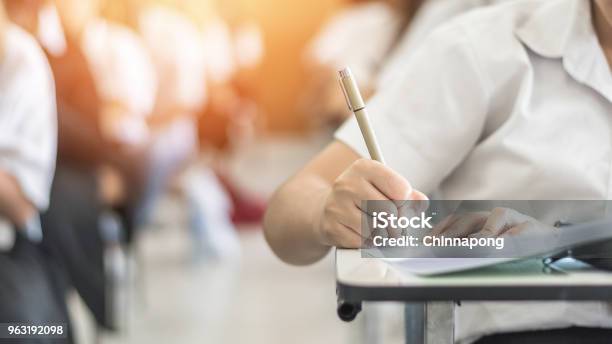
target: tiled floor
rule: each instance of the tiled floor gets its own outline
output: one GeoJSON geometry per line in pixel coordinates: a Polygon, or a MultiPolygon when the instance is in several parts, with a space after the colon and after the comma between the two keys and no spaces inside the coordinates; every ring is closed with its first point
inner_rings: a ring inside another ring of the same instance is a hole
{"type": "Polygon", "coordinates": [[[188,238],[184,230],[168,228],[149,233],[142,244],[143,252],[142,258],[144,270],[141,298],[133,298],[135,302],[128,330],[123,336],[107,336],[103,343],[317,343],[349,343],[357,325],[341,323],[335,315],[333,268],[331,259],[327,259],[314,266],[306,268],[294,268],[280,263],[267,248],[260,231],[246,231],[241,234],[243,252],[242,259],[232,262],[217,262],[195,263],[190,260],[188,238]]]}
{"type": "MultiPolygon", "coordinates": [[[[361,327],[359,320],[349,324],[339,321],[335,312],[335,290],[333,271],[333,257],[329,256],[314,266],[297,268],[283,264],[269,251],[259,227],[240,231],[241,257],[232,261],[209,261],[196,263],[192,260],[189,234],[184,223],[184,209],[176,198],[166,197],[158,206],[156,225],[143,236],[139,248],[139,271],[135,289],[136,295],[132,295],[127,329],[120,335],[103,334],[97,339],[101,344],[138,343],[159,344],[176,343],[294,343],[359,343],[361,327]]],[[[323,145],[325,139],[303,140],[279,140],[256,144],[233,160],[230,165],[241,183],[262,194],[268,194],[283,180],[295,171],[323,145]]],[[[81,324],[79,334],[84,344],[95,343],[85,311],[74,305],[77,310],[76,322],[81,324]]]]}

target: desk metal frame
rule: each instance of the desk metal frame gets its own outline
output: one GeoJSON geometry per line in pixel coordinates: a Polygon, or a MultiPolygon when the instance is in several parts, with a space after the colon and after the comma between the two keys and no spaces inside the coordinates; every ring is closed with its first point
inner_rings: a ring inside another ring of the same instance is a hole
{"type": "Polygon", "coordinates": [[[377,302],[392,301],[406,303],[407,343],[434,343],[439,344],[453,342],[453,308],[457,301],[556,301],[560,300],[573,301],[612,301],[612,273],[606,272],[596,272],[595,275],[601,278],[597,281],[587,281],[575,284],[559,283],[557,277],[556,282],[546,283],[523,284],[467,285],[452,285],[414,286],[406,284],[400,285],[390,285],[386,283],[375,284],[361,280],[355,283],[337,278],[336,287],[338,299],[338,316],[345,321],[352,321],[361,310],[362,302],[377,302]],[[447,316],[442,317],[437,316],[435,322],[428,315],[433,312],[447,316]]]}

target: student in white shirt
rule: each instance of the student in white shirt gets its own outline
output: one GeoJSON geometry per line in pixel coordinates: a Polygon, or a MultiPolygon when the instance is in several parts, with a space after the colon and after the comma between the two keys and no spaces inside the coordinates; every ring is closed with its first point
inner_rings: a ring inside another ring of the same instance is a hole
{"type": "MultiPolygon", "coordinates": [[[[270,246],[285,261],[296,264],[309,264],[326,255],[332,246],[359,247],[361,242],[359,201],[371,199],[418,199],[437,189],[443,199],[609,199],[612,168],[610,150],[612,99],[612,21],[612,2],[600,0],[529,0],[512,2],[469,13],[439,28],[408,57],[370,104],[371,119],[387,161],[387,167],[370,160],[355,120],[351,119],[336,133],[336,140],[276,193],[267,212],[265,231],[270,246]]],[[[610,331],[594,329],[612,327],[612,309],[599,302],[500,303],[463,303],[456,311],[455,339],[462,343],[471,343],[489,334],[534,331],[520,337],[522,342],[545,342],[547,329],[564,329],[563,340],[588,343],[610,340],[610,331]]]]}
{"type": "Polygon", "coordinates": [[[99,17],[87,22],[82,38],[82,47],[91,67],[100,95],[108,105],[102,114],[104,126],[107,134],[122,143],[132,145],[145,144],[149,138],[149,128],[147,124],[147,119],[153,112],[156,101],[157,89],[157,76],[153,61],[144,43],[136,33],[129,28],[119,23],[99,17]]]}
{"type": "Polygon", "coordinates": [[[57,137],[55,99],[53,79],[49,66],[43,53],[32,37],[14,25],[4,22],[2,36],[2,53],[0,57],[0,138],[0,217],[19,227],[26,226],[29,221],[48,207],[50,187],[54,171],[57,137]]]}
{"type": "Polygon", "coordinates": [[[157,73],[159,82],[157,102],[154,115],[166,118],[166,122],[171,122],[176,119],[195,117],[195,113],[203,107],[206,101],[206,75],[205,52],[198,26],[179,11],[168,6],[157,5],[141,6],[138,15],[138,31],[151,57],[157,73]]]}
{"type": "MultiPolygon", "coordinates": [[[[205,255],[211,256],[224,254],[236,255],[239,245],[237,238],[233,238],[235,229],[230,220],[229,201],[218,181],[208,167],[194,163],[198,146],[196,121],[199,113],[207,103],[207,58],[219,53],[223,56],[224,51],[218,52],[214,46],[206,50],[200,30],[190,19],[178,10],[167,6],[151,5],[140,7],[138,18],[139,31],[153,59],[160,82],[155,110],[150,120],[152,131],[156,138],[152,150],[152,160],[157,164],[152,170],[148,193],[149,204],[174,175],[186,169],[181,185],[189,206],[190,229],[194,237],[193,243],[196,256],[205,255]],[[221,240],[210,240],[210,236],[217,238],[221,235],[221,240]]],[[[226,70],[221,67],[219,71],[210,70],[210,74],[219,77],[226,70]]],[[[232,61],[220,61],[227,64],[232,61]]]]}
{"type": "Polygon", "coordinates": [[[135,26],[153,63],[158,80],[155,106],[147,121],[150,133],[150,139],[148,151],[148,170],[146,174],[146,188],[137,209],[137,222],[141,223],[147,219],[156,200],[168,184],[171,177],[179,172],[195,154],[197,147],[197,127],[195,123],[198,112],[206,103],[206,86],[204,56],[199,30],[189,19],[170,7],[158,5],[137,5],[133,3],[132,8],[135,26]]]}
{"type": "Polygon", "coordinates": [[[126,2],[102,2],[97,0],[87,1],[84,9],[81,1],[73,0],[57,0],[58,10],[67,31],[78,32],[80,43],[89,66],[102,104],[100,111],[101,128],[102,132],[118,151],[131,152],[137,162],[130,171],[123,171],[107,164],[101,171],[101,191],[106,202],[111,205],[125,207],[130,231],[142,225],[149,215],[153,198],[159,185],[156,173],[165,167],[158,164],[155,147],[162,138],[158,134],[153,132],[150,121],[155,111],[159,86],[158,77],[154,62],[145,42],[137,33],[137,14],[132,11],[133,4],[126,2]],[[83,19],[70,19],[81,12],[83,19]],[[78,22],[74,28],[70,28],[70,21],[78,22]]]}
{"type": "MultiPolygon", "coordinates": [[[[234,183],[234,177],[224,169],[223,156],[250,144],[254,133],[259,110],[252,98],[253,86],[250,82],[253,71],[260,61],[264,52],[263,39],[259,26],[239,18],[235,7],[229,2],[217,4],[216,8],[207,8],[201,21],[202,41],[204,46],[208,96],[207,105],[200,115],[198,126],[200,145],[205,153],[213,153],[212,167],[215,173],[204,173],[198,181],[192,181],[198,184],[204,183],[212,185],[221,182],[223,188],[214,187],[218,191],[211,194],[221,196],[224,188],[231,202],[229,206],[225,200],[205,200],[206,195],[197,192],[193,187],[189,189],[193,203],[200,206],[216,204],[230,212],[234,223],[260,223],[266,203],[234,183]]],[[[231,245],[221,244],[220,249],[231,245]]],[[[187,177],[186,185],[192,183],[187,177]]],[[[195,218],[194,223],[203,222],[195,218]]]]}
{"type": "Polygon", "coordinates": [[[58,258],[68,278],[62,285],[75,287],[91,310],[99,324],[106,327],[113,327],[112,302],[108,280],[108,265],[104,265],[105,247],[116,247],[118,233],[109,234],[109,226],[101,225],[104,212],[110,204],[116,205],[126,193],[122,193],[117,180],[128,180],[124,185],[130,185],[130,195],[138,194],[143,163],[142,145],[149,135],[144,123],[155,100],[155,84],[147,71],[148,57],[137,36],[128,29],[96,20],[99,10],[97,1],[57,0],[52,3],[40,1],[7,1],[10,17],[24,28],[37,35],[47,54],[55,77],[59,119],[59,144],[58,165],[52,189],[50,207],[41,218],[45,233],[43,245],[58,258]],[[101,166],[107,167],[102,171],[113,171],[113,174],[101,173],[101,166]],[[110,184],[107,175],[112,175],[110,184]]]}
{"type": "MultiPolygon", "coordinates": [[[[55,165],[56,143],[56,116],[54,87],[52,74],[44,54],[34,39],[21,29],[6,20],[3,2],[0,2],[0,273],[0,322],[63,324],[65,339],[58,339],[56,343],[72,343],[68,315],[64,298],[55,280],[59,276],[55,275],[56,261],[38,244],[41,237],[38,215],[48,207],[50,189],[55,165]]],[[[30,338],[28,343],[46,343],[47,339],[30,338]]],[[[24,342],[15,338],[16,343],[24,342]]]]}
{"type": "Polygon", "coordinates": [[[102,5],[123,4],[118,2],[106,3],[96,0],[87,1],[71,0],[56,0],[55,4],[61,21],[60,36],[63,31],[67,40],[83,55],[87,65],[87,72],[93,79],[97,101],[96,118],[98,128],[103,138],[108,144],[107,150],[115,149],[116,155],[133,157],[131,162],[118,167],[113,164],[105,164],[99,173],[101,199],[107,204],[116,205],[124,203],[133,196],[140,195],[143,187],[141,182],[144,171],[146,146],[151,138],[147,121],[154,109],[158,85],[155,68],[144,43],[134,31],[117,20],[110,20],[102,16],[102,5]],[[130,185],[130,193],[126,192],[125,185],[130,185]]]}

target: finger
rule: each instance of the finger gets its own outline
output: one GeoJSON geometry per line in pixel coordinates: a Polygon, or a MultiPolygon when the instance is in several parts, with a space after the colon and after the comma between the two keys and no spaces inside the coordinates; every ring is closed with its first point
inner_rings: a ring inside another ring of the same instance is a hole
{"type": "Polygon", "coordinates": [[[501,236],[531,235],[535,236],[540,235],[547,233],[555,233],[558,228],[551,226],[547,226],[537,223],[530,221],[526,221],[516,226],[514,226],[501,233],[500,237],[501,236]]]}
{"type": "Polygon", "coordinates": [[[403,216],[411,217],[409,216],[419,215],[424,212],[429,208],[429,200],[427,196],[421,192],[414,189],[411,194],[409,199],[400,202],[396,202],[399,212],[403,216]]]}
{"type": "Polygon", "coordinates": [[[442,234],[459,219],[459,216],[455,214],[450,214],[452,215],[449,215],[436,225],[432,231],[432,235],[437,236],[441,235],[442,234]]]}
{"type": "Polygon", "coordinates": [[[411,198],[414,202],[412,203],[417,206],[416,209],[417,213],[421,213],[426,211],[428,210],[430,205],[429,200],[429,198],[423,193],[415,189],[412,193],[411,198]]]}
{"type": "Polygon", "coordinates": [[[524,223],[517,226],[512,227],[504,231],[497,236],[516,236],[529,233],[532,228],[530,227],[533,227],[528,224],[530,223],[524,223]]]}
{"type": "Polygon", "coordinates": [[[347,227],[340,224],[335,232],[334,241],[336,242],[336,246],[343,248],[353,248],[353,249],[362,247],[363,238],[352,230],[352,229],[347,227]]]}
{"type": "Polygon", "coordinates": [[[364,218],[364,213],[352,203],[346,206],[342,211],[341,209],[342,214],[339,216],[337,221],[343,226],[351,230],[363,238],[367,238],[371,235],[372,231],[370,224],[369,218],[364,218]]]}
{"type": "Polygon", "coordinates": [[[403,234],[403,229],[399,228],[387,228],[385,231],[387,237],[398,238],[402,236],[403,234]]]}
{"type": "Polygon", "coordinates": [[[396,204],[385,196],[377,187],[367,180],[363,179],[358,184],[359,191],[356,197],[353,201],[356,206],[369,215],[372,216],[374,212],[385,212],[397,215],[398,213],[396,204]]]}
{"type": "MultiPolygon", "coordinates": [[[[389,215],[395,215],[398,219],[402,216],[405,216],[401,212],[396,206],[394,202],[390,201],[383,202],[377,202],[378,204],[370,207],[369,212],[375,212],[377,219],[377,223],[380,223],[381,217],[389,219],[389,215]]],[[[385,237],[400,237],[403,232],[403,228],[399,227],[397,220],[395,228],[390,222],[387,226],[381,225],[376,229],[375,228],[373,234],[377,235],[381,235],[385,237]]]]}
{"type": "MultiPolygon", "coordinates": [[[[399,216],[407,218],[418,217],[425,215],[425,213],[429,207],[429,202],[427,196],[421,192],[413,190],[409,200],[401,201],[396,201],[399,216]]],[[[389,234],[393,237],[400,237],[401,235],[412,234],[419,235],[423,233],[417,233],[421,230],[413,228],[411,230],[410,228],[405,230],[399,231],[391,231],[389,234]]],[[[431,227],[426,229],[432,229],[431,227]]]]}
{"type": "Polygon", "coordinates": [[[480,231],[484,224],[487,219],[487,217],[482,214],[478,213],[469,213],[462,216],[450,226],[447,229],[444,234],[451,237],[465,237],[474,233],[480,232],[480,231]]]}
{"type": "Polygon", "coordinates": [[[363,159],[357,161],[354,166],[358,170],[365,176],[367,180],[379,190],[387,199],[394,200],[408,200],[412,192],[412,188],[409,182],[402,176],[398,173],[382,164],[376,161],[363,159]]]}
{"type": "Polygon", "coordinates": [[[503,208],[494,208],[491,212],[481,231],[483,236],[496,236],[500,234],[505,229],[508,224],[507,217],[507,209],[503,208]]]}
{"type": "Polygon", "coordinates": [[[360,187],[359,198],[365,198],[365,201],[361,199],[354,199],[353,204],[361,213],[359,217],[359,226],[361,227],[360,231],[365,238],[370,237],[375,229],[373,228],[374,220],[372,217],[377,216],[381,216],[386,217],[390,215],[398,215],[398,210],[394,202],[387,200],[385,196],[376,188],[366,180],[362,180],[360,187]]]}

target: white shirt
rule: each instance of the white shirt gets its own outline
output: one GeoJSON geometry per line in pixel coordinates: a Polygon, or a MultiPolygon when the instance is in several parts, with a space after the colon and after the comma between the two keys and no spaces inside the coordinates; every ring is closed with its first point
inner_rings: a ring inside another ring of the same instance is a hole
{"type": "Polygon", "coordinates": [[[380,84],[383,85],[388,82],[398,68],[400,68],[407,55],[411,53],[435,28],[455,17],[471,10],[505,2],[513,0],[426,0],[411,21],[409,30],[407,30],[385,62],[384,67],[377,79],[380,84]]]}
{"type": "Polygon", "coordinates": [[[127,110],[128,116],[125,116],[116,130],[116,137],[121,140],[133,143],[141,142],[147,139],[148,133],[145,118],[151,114],[154,108],[157,94],[157,77],[153,62],[149,55],[145,45],[138,35],[127,28],[117,24],[102,20],[96,20],[88,25],[84,33],[81,44],[85,55],[91,68],[96,85],[101,97],[104,101],[117,103],[127,110]]]}
{"type": "Polygon", "coordinates": [[[355,5],[341,12],[330,20],[316,36],[308,49],[306,57],[314,60],[318,63],[338,70],[349,66],[360,84],[369,84],[375,80],[376,73],[383,63],[387,53],[398,32],[400,18],[391,7],[379,1],[355,5]]]}
{"type": "Polygon", "coordinates": [[[34,39],[18,27],[9,25],[6,32],[4,55],[0,55],[0,169],[14,176],[26,197],[40,210],[44,210],[48,207],[50,189],[55,167],[57,136],[57,123],[54,82],[51,70],[44,54],[34,39]]]}
{"type": "MultiPolygon", "coordinates": [[[[608,64],[592,27],[590,0],[528,0],[509,3],[474,11],[438,29],[398,67],[392,82],[383,86],[369,105],[372,122],[388,165],[406,177],[414,187],[427,193],[439,188],[441,199],[501,200],[506,199],[583,199],[612,200],[612,77],[608,64]]],[[[456,338],[461,342],[471,342],[488,333],[577,326],[612,327],[612,308],[602,302],[499,303],[463,303],[456,311],[456,338]]],[[[368,156],[355,119],[350,119],[335,135],[364,157],[368,156]]]]}
{"type": "Polygon", "coordinates": [[[157,71],[159,82],[158,94],[162,97],[161,101],[173,103],[189,109],[197,109],[205,103],[206,88],[205,63],[204,64],[205,54],[201,34],[195,24],[175,10],[161,6],[152,6],[145,9],[139,16],[139,30],[153,60],[157,71]]]}

